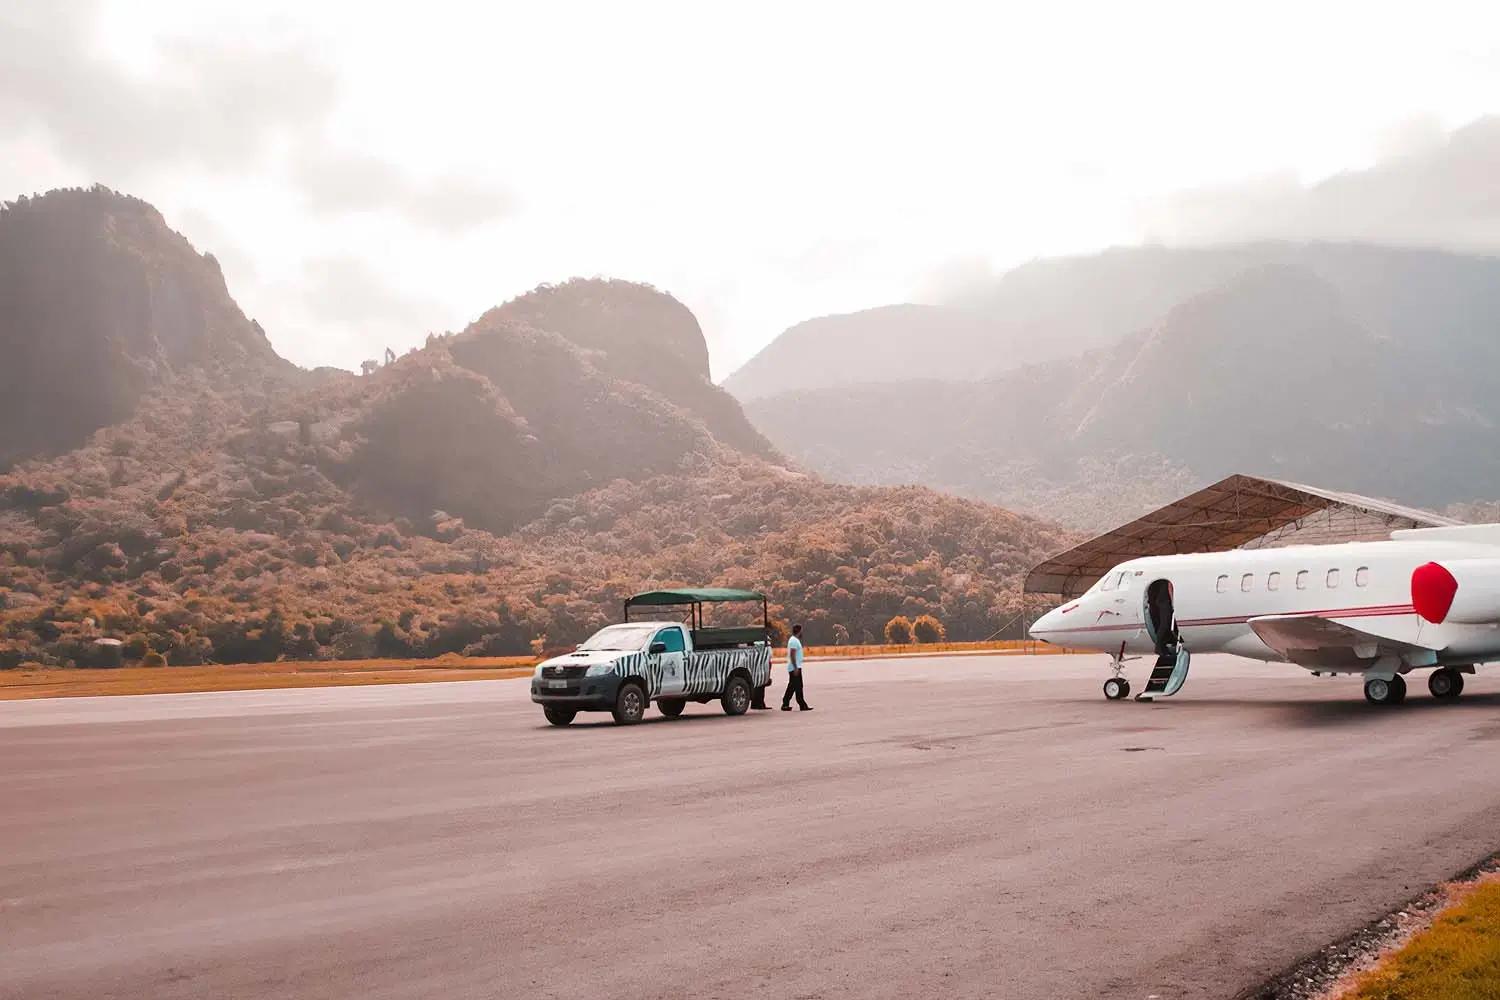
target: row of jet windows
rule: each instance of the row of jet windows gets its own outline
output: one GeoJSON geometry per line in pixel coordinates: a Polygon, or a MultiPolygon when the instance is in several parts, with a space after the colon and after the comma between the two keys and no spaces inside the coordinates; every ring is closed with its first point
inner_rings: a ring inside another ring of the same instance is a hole
{"type": "MultiPolygon", "coordinates": [[[[1325,588],[1332,589],[1340,586],[1340,571],[1337,567],[1326,571],[1324,578],[1325,588]]],[[[1369,568],[1361,566],[1355,570],[1354,581],[1356,587],[1367,587],[1369,580],[1369,568]]],[[[1310,571],[1305,569],[1297,572],[1295,576],[1295,589],[1304,590],[1308,588],[1311,576],[1310,571]]],[[[1275,591],[1280,588],[1282,574],[1278,571],[1273,571],[1266,575],[1266,590],[1275,591]]],[[[1253,591],[1255,584],[1255,573],[1244,573],[1240,580],[1240,591],[1245,592],[1253,591]]],[[[1216,582],[1216,592],[1223,593],[1228,590],[1230,575],[1219,575],[1216,582]]]]}

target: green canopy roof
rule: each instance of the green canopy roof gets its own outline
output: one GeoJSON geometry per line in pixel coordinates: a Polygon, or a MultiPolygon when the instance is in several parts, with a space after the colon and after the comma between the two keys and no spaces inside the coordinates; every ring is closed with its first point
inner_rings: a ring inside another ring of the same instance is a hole
{"type": "Polygon", "coordinates": [[[626,603],[632,606],[663,606],[692,604],[701,602],[764,601],[764,595],[758,592],[728,588],[686,588],[684,589],[648,591],[634,595],[626,603]]]}

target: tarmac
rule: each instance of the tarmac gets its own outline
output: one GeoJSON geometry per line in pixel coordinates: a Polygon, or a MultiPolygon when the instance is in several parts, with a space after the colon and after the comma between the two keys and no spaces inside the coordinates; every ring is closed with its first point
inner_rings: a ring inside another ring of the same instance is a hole
{"type": "MultiPolygon", "coordinates": [[[[714,704],[628,728],[589,714],[567,729],[548,728],[521,680],[0,703],[0,998],[697,997],[876,998],[1232,997],[1500,847],[1500,673],[1472,677],[1459,703],[1435,703],[1418,677],[1405,706],[1366,705],[1357,678],[1313,678],[1297,668],[1202,656],[1182,694],[1161,703],[1105,702],[1103,657],[964,657],[807,664],[811,713],[760,712],[729,719],[714,704]]],[[[1130,664],[1139,690],[1150,667],[1130,664]]]]}

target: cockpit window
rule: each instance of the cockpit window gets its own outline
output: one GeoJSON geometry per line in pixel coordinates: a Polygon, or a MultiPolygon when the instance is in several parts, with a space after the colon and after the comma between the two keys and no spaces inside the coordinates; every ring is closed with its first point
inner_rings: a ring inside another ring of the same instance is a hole
{"type": "Polygon", "coordinates": [[[1114,591],[1116,584],[1116,575],[1112,573],[1105,577],[1105,578],[1100,589],[1103,591],[1114,591]]]}
{"type": "Polygon", "coordinates": [[[1118,589],[1124,590],[1129,588],[1130,582],[1130,571],[1123,571],[1119,573],[1118,580],[1118,589]]]}

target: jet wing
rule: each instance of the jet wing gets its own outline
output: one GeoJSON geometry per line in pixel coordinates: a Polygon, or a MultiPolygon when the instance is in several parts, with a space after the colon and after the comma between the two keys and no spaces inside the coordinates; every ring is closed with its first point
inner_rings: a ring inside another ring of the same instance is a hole
{"type": "Polygon", "coordinates": [[[1251,618],[1248,624],[1265,645],[1289,662],[1303,666],[1336,669],[1364,669],[1380,657],[1396,656],[1412,666],[1429,665],[1436,661],[1437,649],[1381,636],[1321,617],[1311,616],[1282,615],[1251,618]]]}

